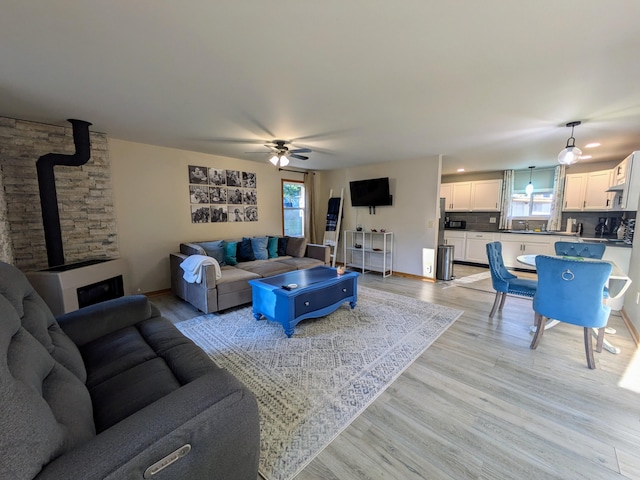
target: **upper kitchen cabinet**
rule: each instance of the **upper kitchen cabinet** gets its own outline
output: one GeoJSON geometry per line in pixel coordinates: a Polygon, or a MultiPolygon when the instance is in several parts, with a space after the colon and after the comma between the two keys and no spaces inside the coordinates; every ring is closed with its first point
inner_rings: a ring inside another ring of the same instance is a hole
{"type": "Polygon", "coordinates": [[[613,204],[615,210],[637,211],[640,200],[640,152],[636,151],[623,160],[620,164],[613,169],[611,186],[609,190],[614,197],[613,204]]]}
{"type": "Polygon", "coordinates": [[[441,184],[440,196],[445,198],[445,210],[452,212],[491,211],[499,211],[502,186],[502,179],[495,179],[493,180],[488,180],[465,182],[445,183],[441,184]]]}
{"type": "Polygon", "coordinates": [[[500,211],[502,188],[502,179],[495,179],[491,180],[476,181],[472,182],[472,201],[471,203],[472,211],[500,211]]]}
{"type": "Polygon", "coordinates": [[[446,198],[445,207],[446,211],[471,211],[471,191],[472,189],[471,182],[458,182],[456,183],[441,184],[440,196],[446,198]]]}
{"type": "Polygon", "coordinates": [[[611,183],[612,170],[604,170],[594,172],[574,174],[567,174],[565,179],[564,202],[564,211],[603,211],[610,210],[613,205],[613,194],[607,191],[611,183]]]}

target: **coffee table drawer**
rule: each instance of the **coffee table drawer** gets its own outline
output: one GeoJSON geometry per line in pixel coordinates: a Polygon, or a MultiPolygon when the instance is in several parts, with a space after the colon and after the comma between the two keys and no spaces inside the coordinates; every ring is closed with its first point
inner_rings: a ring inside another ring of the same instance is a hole
{"type": "Polygon", "coordinates": [[[350,281],[348,282],[342,282],[338,284],[319,289],[314,291],[301,293],[295,297],[294,304],[294,318],[335,303],[343,299],[350,297],[354,295],[354,288],[355,282],[350,281]]]}

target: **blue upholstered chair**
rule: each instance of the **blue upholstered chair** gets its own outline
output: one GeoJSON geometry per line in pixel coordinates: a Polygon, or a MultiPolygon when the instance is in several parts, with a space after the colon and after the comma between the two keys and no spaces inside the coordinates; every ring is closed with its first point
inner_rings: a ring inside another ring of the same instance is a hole
{"type": "Polygon", "coordinates": [[[492,319],[497,309],[501,311],[504,305],[507,294],[529,297],[533,297],[536,291],[538,281],[519,278],[515,275],[509,272],[504,265],[502,254],[502,246],[500,242],[491,242],[486,245],[487,254],[493,287],[496,292],[496,296],[489,317],[492,319]]]}
{"type": "Polygon", "coordinates": [[[602,292],[605,284],[612,270],[611,264],[606,262],[572,260],[568,259],[539,255],[535,258],[538,275],[538,288],[533,299],[533,307],[535,315],[536,332],[530,346],[531,350],[536,348],[544,332],[545,318],[552,319],[584,327],[584,340],[587,363],[590,369],[595,368],[591,335],[591,328],[598,328],[597,346],[596,351],[601,352],[605,329],[611,308],[603,304],[602,292]]]}
{"type": "Polygon", "coordinates": [[[556,255],[602,259],[606,248],[605,243],[584,243],[559,241],[554,244],[556,255]]]}
{"type": "MultiPolygon", "coordinates": [[[[602,259],[606,249],[606,245],[603,243],[584,243],[559,241],[554,244],[556,255],[575,257],[602,259]]],[[[603,290],[603,298],[609,298],[609,290],[606,285],[603,290]]]]}

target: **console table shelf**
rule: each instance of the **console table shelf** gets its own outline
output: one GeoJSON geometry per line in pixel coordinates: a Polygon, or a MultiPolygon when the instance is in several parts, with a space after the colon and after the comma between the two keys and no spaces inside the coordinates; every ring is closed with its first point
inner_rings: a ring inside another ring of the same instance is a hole
{"type": "Polygon", "coordinates": [[[384,278],[393,274],[393,232],[370,232],[351,230],[344,230],[344,261],[346,267],[360,270],[363,274],[369,271],[373,271],[382,273],[384,278]]]}

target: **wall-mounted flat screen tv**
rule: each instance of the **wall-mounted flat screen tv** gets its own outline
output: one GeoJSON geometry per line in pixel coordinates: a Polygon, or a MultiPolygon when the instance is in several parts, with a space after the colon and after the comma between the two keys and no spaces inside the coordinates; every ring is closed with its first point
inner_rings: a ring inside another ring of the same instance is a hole
{"type": "Polygon", "coordinates": [[[350,182],[350,186],[351,202],[353,207],[364,206],[385,206],[392,205],[392,197],[389,192],[389,177],[355,181],[350,182]]]}

